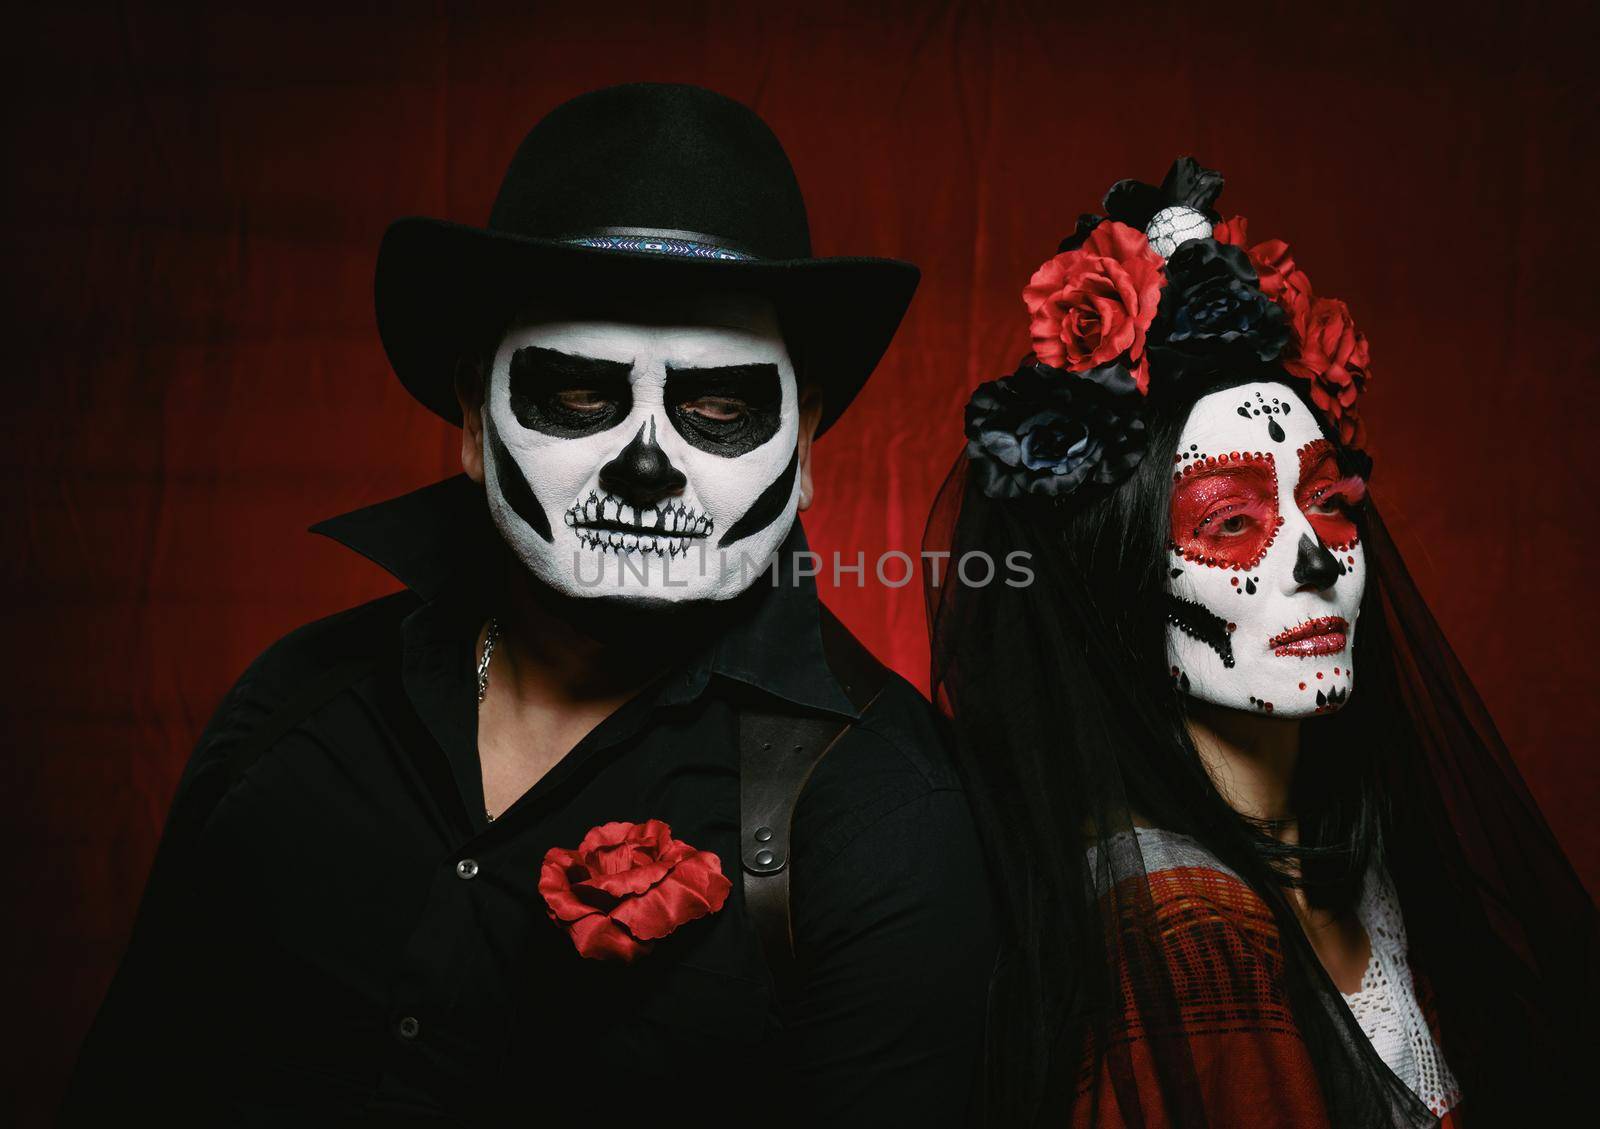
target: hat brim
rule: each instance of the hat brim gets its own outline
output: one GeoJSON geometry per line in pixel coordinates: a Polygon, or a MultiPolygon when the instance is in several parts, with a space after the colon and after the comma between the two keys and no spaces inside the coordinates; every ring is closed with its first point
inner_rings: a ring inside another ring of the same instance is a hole
{"type": "Polygon", "coordinates": [[[901,322],[921,275],[916,266],[899,260],[845,257],[778,261],[703,259],[585,247],[554,240],[521,237],[423,217],[398,220],[386,232],[377,258],[375,302],[379,332],[391,365],[404,386],[426,407],[457,426],[462,420],[453,382],[458,361],[483,348],[518,307],[545,294],[552,297],[631,286],[661,288],[664,293],[707,291],[762,294],[776,305],[790,346],[803,358],[804,376],[822,390],[823,408],[818,435],[838,419],[871,375],[901,322]]]}

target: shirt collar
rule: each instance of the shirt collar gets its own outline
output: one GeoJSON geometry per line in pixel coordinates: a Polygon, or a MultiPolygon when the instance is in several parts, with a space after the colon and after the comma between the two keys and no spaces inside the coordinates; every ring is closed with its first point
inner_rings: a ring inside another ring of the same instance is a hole
{"type": "Polygon", "coordinates": [[[774,566],[762,573],[738,600],[749,607],[718,639],[711,667],[716,673],[801,705],[851,718],[860,717],[831,670],[822,643],[819,600],[812,576],[794,567],[803,558],[811,557],[803,529],[797,518],[777,552],[774,566]]]}
{"type": "Polygon", "coordinates": [[[427,603],[438,599],[446,590],[471,578],[489,575],[498,559],[499,539],[490,519],[482,486],[461,474],[388,500],[316,523],[309,531],[331,538],[382,567],[427,603]]]}
{"type": "MultiPolygon", "coordinates": [[[[684,699],[699,696],[713,674],[737,681],[794,704],[851,718],[859,716],[831,671],[823,651],[815,582],[793,566],[810,550],[798,519],[777,552],[777,565],[759,575],[730,612],[727,629],[672,683],[684,699]]],[[[406,494],[317,523],[310,531],[331,538],[384,568],[429,604],[463,587],[485,593],[493,590],[505,546],[490,518],[482,486],[462,474],[406,494]]]]}

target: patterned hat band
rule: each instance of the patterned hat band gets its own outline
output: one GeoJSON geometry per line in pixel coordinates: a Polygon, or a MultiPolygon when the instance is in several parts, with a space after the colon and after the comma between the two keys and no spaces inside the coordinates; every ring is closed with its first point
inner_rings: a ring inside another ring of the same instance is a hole
{"type": "Polygon", "coordinates": [[[760,257],[718,237],[691,231],[667,229],[605,227],[582,233],[558,237],[560,242],[599,250],[654,254],[681,258],[738,261],[754,261],[760,257]]]}

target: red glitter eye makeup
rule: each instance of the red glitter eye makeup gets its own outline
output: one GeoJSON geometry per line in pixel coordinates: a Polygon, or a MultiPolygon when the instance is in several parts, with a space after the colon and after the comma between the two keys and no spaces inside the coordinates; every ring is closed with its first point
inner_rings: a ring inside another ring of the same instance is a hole
{"type": "Polygon", "coordinates": [[[1318,439],[1299,449],[1300,476],[1295,491],[1296,504],[1307,519],[1323,545],[1332,550],[1341,551],[1352,547],[1358,541],[1358,531],[1351,512],[1366,498],[1366,483],[1360,478],[1343,474],[1331,444],[1326,439],[1318,439]]]}
{"type": "Polygon", "coordinates": [[[1274,463],[1268,453],[1234,453],[1203,457],[1176,474],[1170,513],[1171,547],[1187,560],[1211,567],[1243,569],[1252,567],[1262,559],[1281,525],[1274,463]]]}

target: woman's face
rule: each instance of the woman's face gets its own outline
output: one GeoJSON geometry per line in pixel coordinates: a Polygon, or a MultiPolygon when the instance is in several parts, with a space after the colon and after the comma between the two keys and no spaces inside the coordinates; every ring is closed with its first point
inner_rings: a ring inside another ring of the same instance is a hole
{"type": "Polygon", "coordinates": [[[1195,403],[1183,429],[1173,469],[1167,607],[1169,661],[1173,678],[1186,693],[1216,705],[1285,717],[1301,717],[1333,711],[1344,703],[1353,685],[1352,649],[1365,580],[1364,555],[1351,514],[1365,496],[1365,483],[1344,475],[1311,410],[1286,384],[1261,381],[1209,394],[1195,403]]]}

